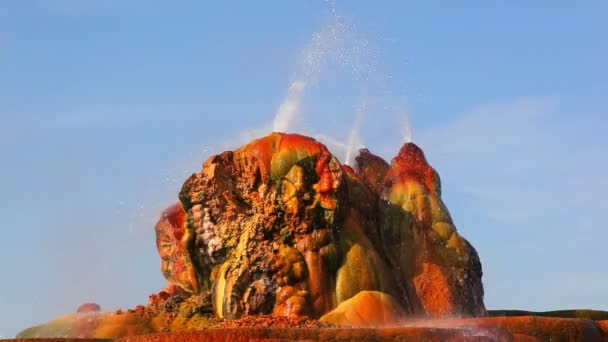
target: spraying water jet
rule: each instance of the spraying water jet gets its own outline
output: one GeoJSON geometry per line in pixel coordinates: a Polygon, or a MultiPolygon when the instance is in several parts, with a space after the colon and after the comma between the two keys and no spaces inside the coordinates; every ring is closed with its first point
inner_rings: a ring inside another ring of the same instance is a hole
{"type": "MultiPolygon", "coordinates": [[[[427,163],[421,150],[412,143],[405,144],[393,160],[392,165],[366,163],[366,159],[356,158],[356,169],[343,165],[325,146],[312,138],[295,134],[273,133],[236,149],[213,156],[204,163],[202,171],[186,179],[179,196],[180,201],[165,211],[156,226],[157,246],[161,261],[161,269],[168,282],[167,288],[151,298],[147,306],[122,314],[101,315],[92,331],[99,335],[125,333],[111,329],[135,325],[137,331],[182,330],[192,323],[198,328],[209,326],[200,319],[212,317],[232,320],[266,314],[271,321],[282,317],[318,319],[318,324],[365,324],[351,317],[377,316],[379,324],[390,323],[408,315],[443,316],[449,315],[476,316],[485,314],[481,281],[481,265],[474,249],[458,234],[440,198],[438,175],[427,163]],[[385,175],[381,188],[374,192],[376,182],[366,176],[381,173],[385,175]],[[154,327],[150,325],[155,318],[167,322],[154,327]]],[[[362,103],[359,118],[366,107],[362,103]]]]}
{"type": "Polygon", "coordinates": [[[364,118],[366,114],[367,105],[365,100],[362,100],[357,107],[353,124],[349,134],[348,141],[346,148],[346,154],[344,158],[344,163],[347,165],[353,165],[354,154],[356,149],[362,147],[359,141],[359,133],[360,127],[364,118]]]}

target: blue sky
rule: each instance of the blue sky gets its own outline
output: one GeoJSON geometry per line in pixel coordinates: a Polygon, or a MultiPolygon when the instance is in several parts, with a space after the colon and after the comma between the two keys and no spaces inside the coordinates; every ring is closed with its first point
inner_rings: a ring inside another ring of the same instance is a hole
{"type": "MultiPolygon", "coordinates": [[[[251,136],[267,132],[290,84],[302,75],[302,60],[316,34],[337,23],[329,3],[321,1],[212,2],[190,1],[172,2],[96,0],[5,0],[0,3],[0,191],[0,214],[4,220],[0,242],[0,266],[4,275],[0,290],[0,337],[10,337],[28,325],[73,312],[80,303],[93,300],[107,309],[135,307],[164,286],[154,245],[153,226],[163,207],[175,201],[181,184],[211,154],[235,147],[251,136]]],[[[476,246],[483,263],[486,307],[543,310],[567,308],[608,309],[608,277],[603,262],[608,232],[604,229],[608,187],[608,123],[608,48],[606,44],[608,5],[601,0],[575,4],[565,1],[475,1],[454,3],[389,1],[380,5],[365,1],[336,1],[335,9],[346,35],[331,52],[302,97],[299,114],[290,129],[324,138],[341,159],[344,153],[334,141],[347,141],[358,110],[365,104],[357,141],[389,159],[403,142],[399,116],[408,112],[414,137],[442,177],[445,200],[460,232],[476,246]]]]}

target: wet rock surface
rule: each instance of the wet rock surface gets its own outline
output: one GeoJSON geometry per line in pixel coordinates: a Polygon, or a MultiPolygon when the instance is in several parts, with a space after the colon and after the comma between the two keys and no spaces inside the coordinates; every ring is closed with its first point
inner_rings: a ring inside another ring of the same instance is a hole
{"type": "Polygon", "coordinates": [[[410,307],[416,313],[423,313],[432,317],[446,317],[455,315],[474,316],[485,316],[485,307],[483,301],[482,269],[480,260],[473,246],[458,233],[448,210],[441,198],[441,185],[439,175],[427,162],[422,150],[413,143],[406,143],[392,162],[386,174],[381,197],[388,202],[388,208],[384,209],[385,224],[382,232],[384,244],[392,267],[400,273],[401,279],[405,280],[410,307]]]}
{"type": "Polygon", "coordinates": [[[384,293],[376,291],[361,291],[358,294],[342,303],[335,309],[320,318],[320,322],[331,322],[340,325],[363,327],[381,327],[395,325],[406,318],[406,313],[394,297],[384,293]]]}
{"type": "Polygon", "coordinates": [[[414,144],[406,144],[390,165],[367,150],[362,150],[355,169],[341,165],[325,146],[308,137],[275,133],[235,150],[211,157],[203,164],[203,170],[189,178],[184,184],[174,216],[186,215],[183,226],[164,230],[185,231],[180,241],[187,251],[174,250],[174,265],[168,275],[169,284],[188,294],[210,292],[215,315],[220,318],[234,318],[255,314],[320,317],[363,290],[379,291],[394,297],[401,307],[409,314],[435,316],[484,316],[481,263],[473,247],[459,235],[443,202],[438,175],[428,164],[421,150],[414,144]]]}

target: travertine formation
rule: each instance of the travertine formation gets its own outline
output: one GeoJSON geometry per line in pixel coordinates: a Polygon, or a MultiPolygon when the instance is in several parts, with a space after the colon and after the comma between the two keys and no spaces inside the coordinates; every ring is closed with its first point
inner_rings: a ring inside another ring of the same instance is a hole
{"type": "Polygon", "coordinates": [[[390,164],[365,149],[361,150],[353,168],[341,164],[324,145],[311,138],[295,134],[274,133],[234,150],[211,157],[204,164],[201,172],[192,175],[184,184],[177,203],[163,213],[155,229],[162,271],[168,282],[168,288],[150,297],[150,302],[133,310],[108,314],[89,310],[26,331],[23,337],[36,337],[54,327],[65,333],[55,337],[115,337],[157,332],[184,331],[216,326],[219,319],[247,322],[249,317],[268,317],[296,325],[308,319],[318,319],[322,322],[360,325],[362,317],[368,322],[392,324],[407,317],[485,316],[481,265],[475,249],[459,235],[442,200],[439,176],[427,162],[422,151],[412,143],[405,144],[390,164]]]}
{"type": "Polygon", "coordinates": [[[362,149],[355,170],[341,164],[320,142],[300,135],[274,133],[235,150],[211,157],[203,166],[203,170],[186,181],[180,194],[180,203],[166,211],[157,227],[159,251],[163,259],[163,270],[174,292],[209,295],[216,317],[233,318],[255,314],[320,317],[362,291],[377,291],[393,296],[406,313],[419,316],[484,316],[481,263],[473,247],[459,235],[441,198],[440,180],[433,168],[428,165],[422,151],[412,143],[405,144],[390,164],[362,149]]]}

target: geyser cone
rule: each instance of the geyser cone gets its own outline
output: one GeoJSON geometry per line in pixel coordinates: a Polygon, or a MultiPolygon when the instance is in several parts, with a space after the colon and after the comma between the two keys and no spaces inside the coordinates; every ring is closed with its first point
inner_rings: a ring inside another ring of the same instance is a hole
{"type": "Polygon", "coordinates": [[[192,176],[184,185],[180,197],[187,215],[188,229],[195,242],[189,252],[203,293],[210,292],[216,316],[230,318],[257,313],[320,316],[361,291],[374,290],[393,295],[408,312],[433,315],[463,314],[468,315],[483,314],[480,265],[473,249],[456,232],[448,212],[440,198],[439,176],[428,164],[421,149],[413,143],[405,144],[389,166],[385,161],[364,149],[357,158],[357,171],[341,165],[325,146],[313,139],[295,134],[274,133],[235,150],[212,157],[205,163],[201,172],[192,176]],[[470,281],[478,282],[474,304],[463,303],[458,291],[466,290],[470,281]],[[440,304],[426,302],[429,297],[439,298],[440,304]]]}
{"type": "MultiPolygon", "coordinates": [[[[410,143],[403,146],[390,165],[367,150],[362,150],[356,161],[356,171],[347,166],[342,166],[324,145],[311,138],[295,134],[273,133],[237,149],[213,156],[204,163],[202,170],[185,181],[179,196],[180,202],[163,213],[156,227],[157,245],[168,288],[151,297],[149,304],[126,313],[100,314],[82,337],[114,337],[132,334],[202,329],[214,325],[212,317],[246,320],[253,315],[266,314],[280,322],[292,322],[281,316],[318,318],[326,322],[366,325],[374,316],[373,325],[393,324],[408,316],[485,315],[480,261],[473,247],[458,234],[447,209],[441,200],[439,176],[427,162],[421,149],[410,143]]],[[[74,327],[71,331],[82,331],[83,319],[75,318],[54,323],[74,327]]],[[[34,337],[37,328],[26,332],[34,337]]]]}

